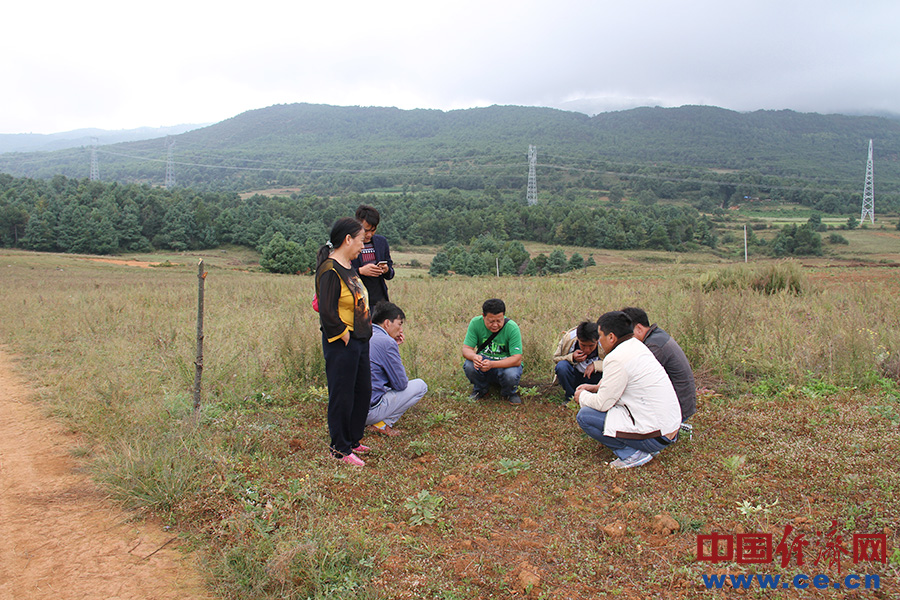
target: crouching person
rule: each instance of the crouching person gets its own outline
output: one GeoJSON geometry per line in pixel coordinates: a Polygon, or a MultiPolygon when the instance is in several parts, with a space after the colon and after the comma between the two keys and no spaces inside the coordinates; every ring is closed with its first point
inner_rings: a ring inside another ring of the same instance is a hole
{"type": "Polygon", "coordinates": [[[581,407],[575,419],[587,435],[608,447],[617,457],[609,466],[618,469],[636,467],[647,463],[657,454],[676,440],[681,421],[680,405],[671,382],[664,369],[648,348],[633,335],[632,320],[620,310],[603,314],[597,322],[600,332],[599,343],[605,354],[603,365],[603,377],[597,385],[586,384],[579,386],[574,397],[581,407]]]}
{"type": "Polygon", "coordinates": [[[373,334],[370,343],[370,359],[372,382],[372,394],[366,425],[372,426],[376,432],[387,435],[397,435],[399,432],[393,428],[398,419],[427,393],[427,384],[421,379],[408,380],[399,352],[399,345],[404,339],[403,327],[405,320],[405,314],[397,305],[383,300],[375,306],[372,316],[373,334]]]}
{"type": "Polygon", "coordinates": [[[513,405],[522,405],[522,400],[517,391],[523,370],[522,365],[523,354],[521,332],[516,322],[505,317],[506,305],[501,299],[487,299],[482,306],[483,316],[472,318],[468,326],[462,349],[464,360],[463,371],[473,387],[470,400],[478,400],[487,396],[491,384],[496,382],[500,387],[501,398],[513,405]]]}
{"type": "Polygon", "coordinates": [[[555,364],[554,370],[555,378],[564,389],[566,402],[572,400],[576,388],[582,384],[597,384],[602,376],[601,366],[602,362],[598,354],[598,344],[599,334],[597,324],[589,321],[581,322],[576,328],[567,331],[559,342],[553,357],[555,364]]]}

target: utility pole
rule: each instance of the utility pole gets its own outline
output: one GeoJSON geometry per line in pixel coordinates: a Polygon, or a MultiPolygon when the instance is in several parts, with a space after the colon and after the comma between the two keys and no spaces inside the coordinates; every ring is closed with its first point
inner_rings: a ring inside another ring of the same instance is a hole
{"type": "Polygon", "coordinates": [[[90,177],[90,181],[99,181],[99,169],[97,152],[97,148],[99,140],[96,136],[91,138],[92,144],[91,158],[90,177]]]}
{"type": "Polygon", "coordinates": [[[528,205],[534,205],[537,201],[536,176],[536,146],[532,145],[529,145],[528,153],[529,167],[527,186],[526,200],[528,205]]]}
{"type": "Polygon", "coordinates": [[[169,137],[167,140],[167,158],[165,180],[165,187],[168,191],[175,187],[175,174],[173,160],[173,151],[175,144],[175,140],[169,137]]]}
{"type": "Polygon", "coordinates": [[[866,174],[862,204],[860,223],[863,224],[868,216],[871,222],[874,226],[874,207],[873,170],[873,141],[871,138],[869,142],[866,174]]]}
{"type": "Polygon", "coordinates": [[[194,414],[198,414],[201,407],[202,391],[203,352],[204,330],[204,282],[208,272],[205,271],[202,257],[198,264],[198,294],[197,317],[196,351],[195,366],[195,373],[193,393],[193,404],[194,414]]]}
{"type": "Polygon", "coordinates": [[[747,226],[748,225],[744,224],[744,245],[745,263],[749,262],[748,261],[748,247],[747,230],[747,226]]]}

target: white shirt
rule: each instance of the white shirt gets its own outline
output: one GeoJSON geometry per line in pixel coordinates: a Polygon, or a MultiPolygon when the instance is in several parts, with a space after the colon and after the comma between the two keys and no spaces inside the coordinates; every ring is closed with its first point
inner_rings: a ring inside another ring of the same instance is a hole
{"type": "Polygon", "coordinates": [[[681,422],[680,406],[672,384],[665,371],[649,349],[638,338],[631,338],[617,345],[603,360],[603,375],[596,393],[582,392],[579,397],[580,405],[607,413],[603,435],[619,437],[619,433],[645,435],[649,434],[664,435],[677,431],[681,422]]]}

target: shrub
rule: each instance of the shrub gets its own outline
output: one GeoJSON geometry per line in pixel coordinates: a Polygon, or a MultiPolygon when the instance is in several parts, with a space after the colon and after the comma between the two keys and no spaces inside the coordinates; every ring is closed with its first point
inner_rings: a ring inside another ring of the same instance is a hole
{"type": "Polygon", "coordinates": [[[812,229],[808,223],[800,226],[794,225],[785,226],[778,234],[773,241],[771,246],[773,255],[778,257],[790,255],[798,256],[803,255],[822,255],[821,242],[822,244],[821,236],[812,229]]]}
{"type": "Polygon", "coordinates": [[[287,241],[279,231],[273,236],[271,240],[262,250],[262,256],[260,260],[260,267],[265,270],[274,273],[291,274],[303,272],[309,269],[312,260],[304,246],[292,241],[287,241]]]}
{"type": "Polygon", "coordinates": [[[439,252],[433,257],[429,270],[429,274],[432,276],[446,275],[449,271],[451,265],[450,260],[447,254],[443,252],[439,252]]]}
{"type": "Polygon", "coordinates": [[[755,268],[750,268],[743,266],[733,267],[705,273],[694,284],[705,293],[720,290],[751,290],[770,295],[784,291],[793,294],[801,294],[809,288],[804,275],[797,264],[791,261],[786,261],[770,264],[755,268]]]}
{"type": "Polygon", "coordinates": [[[750,283],[751,289],[770,295],[784,291],[793,294],[801,294],[807,286],[805,282],[805,277],[797,264],[793,262],[784,262],[780,263],[769,264],[756,272],[750,283]]]}

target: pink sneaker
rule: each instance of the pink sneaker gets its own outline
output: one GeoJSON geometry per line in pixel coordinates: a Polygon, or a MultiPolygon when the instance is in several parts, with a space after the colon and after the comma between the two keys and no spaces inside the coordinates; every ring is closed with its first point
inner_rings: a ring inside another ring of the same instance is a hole
{"type": "Polygon", "coordinates": [[[370,447],[360,444],[359,445],[353,448],[352,447],[352,452],[356,453],[357,454],[365,454],[370,452],[370,447]]]}
{"type": "Polygon", "coordinates": [[[339,460],[344,463],[355,466],[363,467],[366,463],[352,452],[347,455],[340,458],[339,460]]]}

